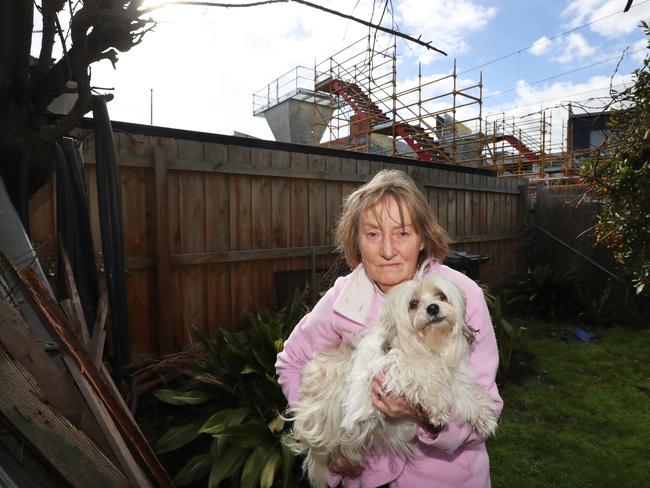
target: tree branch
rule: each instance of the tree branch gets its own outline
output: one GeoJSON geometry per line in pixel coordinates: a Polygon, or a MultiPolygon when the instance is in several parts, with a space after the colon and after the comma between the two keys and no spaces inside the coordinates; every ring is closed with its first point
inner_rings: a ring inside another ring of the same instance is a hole
{"type": "Polygon", "coordinates": [[[58,12],[62,10],[63,6],[65,0],[43,0],[41,9],[42,23],[41,45],[38,63],[33,75],[36,79],[40,80],[44,74],[49,68],[51,62],[52,50],[56,33],[56,24],[55,19],[58,12]]]}
{"type": "Polygon", "coordinates": [[[200,6],[230,8],[237,8],[254,7],[268,4],[281,3],[287,3],[291,0],[264,0],[248,3],[239,4],[210,2],[206,1],[190,1],[180,0],[178,1],[170,1],[157,5],[142,9],[141,10],[142,13],[149,13],[167,6],[174,5],[200,6]]]}
{"type": "Polygon", "coordinates": [[[431,45],[431,42],[426,42],[395,30],[384,27],[344,13],[321,6],[305,0],[267,0],[249,3],[236,4],[230,3],[219,3],[204,1],[178,0],[180,1],[171,1],[141,10],[142,13],[148,13],[170,5],[178,5],[197,6],[231,8],[252,7],[268,4],[283,3],[291,1],[335,15],[364,25],[377,30],[391,34],[440,53],[446,56],[447,53],[431,45]]]}
{"type": "Polygon", "coordinates": [[[297,3],[298,3],[317,9],[322,10],[328,13],[342,17],[362,24],[367,26],[402,38],[440,53],[446,56],[447,53],[431,45],[431,42],[425,42],[408,35],[402,33],[398,31],[377,25],[355,17],[333,10],[318,5],[304,0],[290,0],[297,3]]]}

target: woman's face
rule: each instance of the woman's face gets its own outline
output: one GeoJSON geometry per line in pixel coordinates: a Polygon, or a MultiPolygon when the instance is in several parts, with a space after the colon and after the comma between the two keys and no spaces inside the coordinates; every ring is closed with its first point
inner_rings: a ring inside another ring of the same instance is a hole
{"type": "Polygon", "coordinates": [[[419,252],[424,248],[424,243],[421,237],[414,229],[411,218],[407,210],[403,208],[403,226],[401,221],[398,202],[392,197],[388,197],[383,201],[369,209],[361,216],[358,239],[362,263],[368,275],[383,292],[388,292],[392,287],[412,278],[416,270],[419,252]]]}

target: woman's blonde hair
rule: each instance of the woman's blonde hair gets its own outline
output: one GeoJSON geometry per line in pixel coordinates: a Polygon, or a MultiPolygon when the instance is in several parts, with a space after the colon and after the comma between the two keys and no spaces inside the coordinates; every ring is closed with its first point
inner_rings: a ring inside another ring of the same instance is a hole
{"type": "Polygon", "coordinates": [[[390,197],[395,199],[399,206],[401,224],[404,225],[404,209],[407,210],[415,230],[423,240],[424,246],[418,258],[418,264],[431,257],[435,257],[439,262],[443,261],[448,251],[448,234],[438,223],[434,214],[426,199],[413,180],[404,172],[397,170],[381,170],[369,182],[352,192],[344,201],[342,213],[337,225],[335,239],[338,250],[344,257],[348,265],[352,268],[356,267],[361,261],[361,255],[358,239],[361,218],[366,211],[383,202],[390,197]]]}

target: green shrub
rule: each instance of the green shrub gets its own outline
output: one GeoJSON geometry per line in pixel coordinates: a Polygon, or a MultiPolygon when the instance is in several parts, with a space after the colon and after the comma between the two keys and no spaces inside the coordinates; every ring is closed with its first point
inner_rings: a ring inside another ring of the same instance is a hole
{"type": "Polygon", "coordinates": [[[208,448],[191,458],[173,479],[177,486],[184,486],[207,478],[207,487],[217,488],[226,479],[230,486],[271,488],[300,486],[302,482],[300,467],[284,441],[290,426],[283,416],[288,404],[277,381],[274,365],[277,353],[283,349],[284,342],[305,311],[302,305],[302,298],[297,292],[284,310],[264,316],[249,316],[240,335],[222,329],[218,330],[214,339],[208,340],[195,331],[195,336],[202,344],[207,354],[194,369],[185,371],[187,378],[179,390],[162,389],[155,393],[158,400],[190,410],[192,421],[170,428],[153,446],[159,454],[207,442],[208,448]]]}
{"type": "MultiPolygon", "coordinates": [[[[631,277],[637,293],[648,292],[646,286],[650,281],[650,193],[647,188],[650,184],[650,56],[647,51],[642,67],[634,71],[634,84],[621,92],[612,92],[613,103],[625,108],[616,113],[610,123],[611,135],[599,156],[585,161],[580,173],[594,196],[602,203],[594,228],[597,239],[609,249],[616,260],[631,277]]],[[[646,22],[641,22],[646,35],[650,39],[650,28],[646,22]]],[[[650,51],[650,40],[646,45],[650,51]]]]}
{"type": "Polygon", "coordinates": [[[531,269],[525,279],[507,288],[506,293],[509,303],[521,307],[525,311],[531,314],[542,318],[547,317],[555,318],[560,317],[568,317],[577,315],[580,310],[580,297],[578,292],[581,286],[581,280],[572,272],[554,270],[547,265],[535,267],[531,269]]]}

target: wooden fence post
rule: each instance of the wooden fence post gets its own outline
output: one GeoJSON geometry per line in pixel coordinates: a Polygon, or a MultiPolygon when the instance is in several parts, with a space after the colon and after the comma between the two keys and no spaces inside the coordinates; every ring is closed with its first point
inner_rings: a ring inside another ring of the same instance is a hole
{"type": "Polygon", "coordinates": [[[157,322],[157,335],[159,352],[164,354],[173,351],[173,335],[171,319],[170,272],[169,223],[168,188],[168,159],[166,151],[158,142],[153,146],[154,168],[155,214],[154,222],[155,228],[155,274],[157,322]]]}

